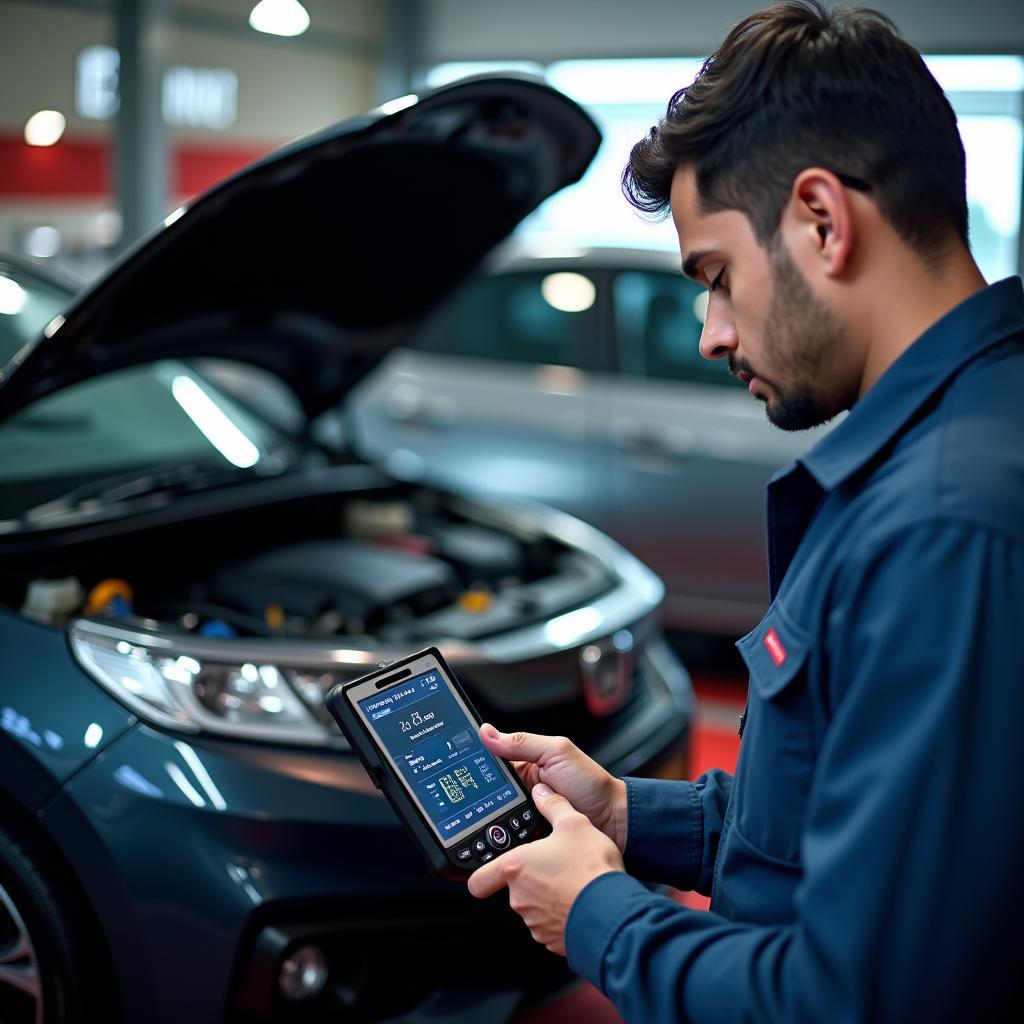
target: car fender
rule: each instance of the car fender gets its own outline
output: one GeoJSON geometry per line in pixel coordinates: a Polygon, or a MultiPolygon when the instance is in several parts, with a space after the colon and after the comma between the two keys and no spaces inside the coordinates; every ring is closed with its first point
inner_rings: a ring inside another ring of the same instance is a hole
{"type": "Polygon", "coordinates": [[[104,693],[74,661],[64,630],[35,623],[7,611],[0,610],[0,650],[4,651],[0,681],[0,789],[27,811],[35,814],[73,776],[136,722],[135,717],[104,693]]]}
{"type": "Polygon", "coordinates": [[[148,1021],[159,1024],[162,1019],[153,1003],[155,980],[151,972],[144,934],[132,899],[106,846],[82,810],[66,790],[62,790],[37,814],[37,820],[47,839],[60,851],[74,851],[73,871],[85,899],[94,916],[116,970],[124,1021],[148,1021]]]}

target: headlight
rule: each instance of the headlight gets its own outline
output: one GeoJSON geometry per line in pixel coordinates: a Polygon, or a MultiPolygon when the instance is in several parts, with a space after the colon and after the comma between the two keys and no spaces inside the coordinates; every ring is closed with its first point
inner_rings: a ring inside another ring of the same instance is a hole
{"type": "Polygon", "coordinates": [[[263,656],[241,661],[214,654],[211,643],[182,638],[155,637],[81,619],[70,626],[70,642],[75,657],[88,674],[147,723],[190,733],[205,732],[285,743],[347,745],[323,705],[323,696],[332,685],[368,670],[372,663],[345,671],[314,666],[284,667],[279,653],[264,643],[252,644],[254,656],[262,647],[264,655],[273,653],[273,660],[263,656]]]}

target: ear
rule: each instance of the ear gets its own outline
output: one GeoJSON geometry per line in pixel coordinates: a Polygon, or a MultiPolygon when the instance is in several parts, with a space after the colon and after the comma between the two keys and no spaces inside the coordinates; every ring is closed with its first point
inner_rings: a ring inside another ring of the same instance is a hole
{"type": "Polygon", "coordinates": [[[802,171],[794,180],[790,197],[782,218],[790,240],[798,246],[803,257],[818,264],[820,269],[829,277],[840,277],[847,267],[853,246],[855,227],[855,218],[847,190],[833,172],[813,166],[802,171]]]}

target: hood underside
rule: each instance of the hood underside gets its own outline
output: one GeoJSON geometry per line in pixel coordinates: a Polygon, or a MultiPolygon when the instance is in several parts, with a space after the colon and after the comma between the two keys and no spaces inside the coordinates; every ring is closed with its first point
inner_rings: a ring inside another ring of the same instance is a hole
{"type": "Polygon", "coordinates": [[[160,358],[210,356],[248,361],[276,373],[292,388],[310,418],[331,406],[389,351],[546,197],[582,176],[601,139],[591,119],[575,103],[538,81],[512,78],[480,78],[435,91],[398,112],[346,122],[287,147],[220,184],[134,248],[0,372],[0,420],[46,394],[101,373],[160,358]]]}

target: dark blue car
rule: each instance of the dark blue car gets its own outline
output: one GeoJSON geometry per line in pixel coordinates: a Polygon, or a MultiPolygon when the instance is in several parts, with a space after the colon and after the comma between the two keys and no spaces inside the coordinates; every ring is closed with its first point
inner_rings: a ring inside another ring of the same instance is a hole
{"type": "Polygon", "coordinates": [[[0,630],[0,1019],[6,1022],[293,1020],[502,1020],[525,998],[544,996],[568,980],[563,961],[541,950],[499,900],[475,903],[458,884],[433,878],[323,709],[324,692],[376,663],[437,642],[486,717],[505,726],[568,734],[614,772],[677,774],[683,769],[691,695],[687,677],[660,634],[661,582],[622,548],[579,520],[546,508],[442,491],[418,481],[415,457],[395,450],[383,470],[358,458],[359,442],[341,398],[546,196],[579,177],[599,144],[595,126],[575,104],[537,82],[473,80],[301,141],[238,175],[177,214],[78,298],[15,261],[0,264],[0,630]]]}

